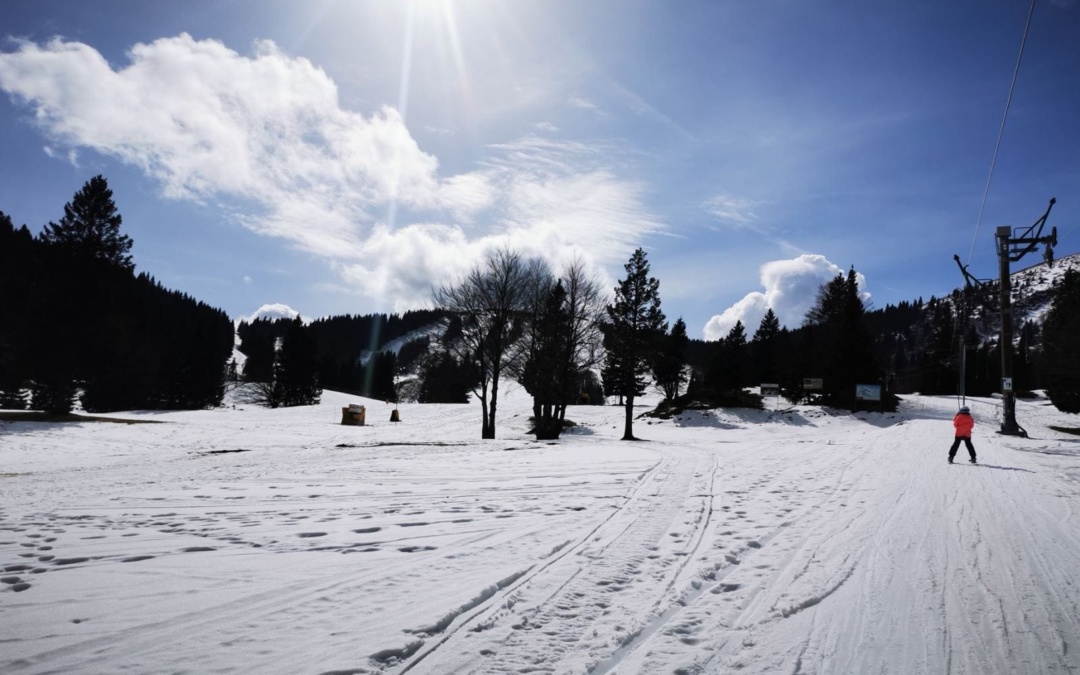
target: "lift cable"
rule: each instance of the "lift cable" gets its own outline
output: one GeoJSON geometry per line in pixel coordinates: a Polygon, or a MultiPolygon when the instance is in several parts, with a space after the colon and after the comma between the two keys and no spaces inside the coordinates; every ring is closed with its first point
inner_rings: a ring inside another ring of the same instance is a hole
{"type": "Polygon", "coordinates": [[[987,199],[1002,140],[1019,70],[1035,7],[1036,0],[1032,0],[1029,11],[1025,28],[1011,82],[1003,116],[999,130],[990,168],[983,195],[968,258],[969,264],[972,257],[987,199]]]}

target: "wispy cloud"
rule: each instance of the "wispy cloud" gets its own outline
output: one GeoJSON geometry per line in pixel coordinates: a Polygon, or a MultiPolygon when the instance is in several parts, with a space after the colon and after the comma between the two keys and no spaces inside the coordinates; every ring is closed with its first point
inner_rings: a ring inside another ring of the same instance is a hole
{"type": "MultiPolygon", "coordinates": [[[[92,46],[56,39],[41,45],[22,41],[14,52],[0,54],[0,87],[34,109],[34,122],[47,137],[53,153],[90,149],[137,167],[159,182],[165,197],[218,204],[253,232],[285,239],[301,249],[323,257],[359,292],[401,306],[414,306],[429,297],[431,285],[446,281],[496,245],[510,244],[557,261],[579,253],[600,264],[623,259],[644,234],[662,228],[642,205],[646,187],[621,175],[626,161],[615,146],[528,138],[487,148],[489,156],[471,172],[440,176],[438,158],[420,148],[396,108],[384,106],[367,115],[341,108],[336,84],[323,70],[304,58],[290,57],[270,41],[256,41],[252,56],[241,55],[220,42],[181,35],[131,47],[128,65],[114,70],[92,46]]],[[[587,99],[572,99],[571,105],[603,112],[587,99]]]]}
{"type": "Polygon", "coordinates": [[[566,102],[572,107],[591,111],[599,115],[604,115],[605,113],[603,109],[597,104],[590,100],[579,97],[572,97],[566,102]]]}
{"type": "Polygon", "coordinates": [[[490,147],[492,155],[482,170],[468,176],[489,201],[479,213],[498,222],[497,226],[471,228],[437,223],[417,223],[394,228],[379,223],[364,245],[368,253],[362,259],[338,266],[339,272],[352,283],[383,289],[395,302],[395,310],[424,303],[430,296],[430,283],[455,278],[488,252],[503,246],[512,246],[526,255],[542,257],[556,267],[576,256],[600,274],[605,267],[622,262],[645,235],[663,230],[663,225],[643,205],[644,185],[618,177],[610,167],[615,148],[531,137],[490,147]]]}
{"type": "Polygon", "coordinates": [[[712,216],[717,219],[725,222],[737,224],[746,224],[754,221],[758,218],[754,211],[758,203],[751,200],[725,195],[717,195],[707,200],[704,205],[705,210],[712,216]]]}

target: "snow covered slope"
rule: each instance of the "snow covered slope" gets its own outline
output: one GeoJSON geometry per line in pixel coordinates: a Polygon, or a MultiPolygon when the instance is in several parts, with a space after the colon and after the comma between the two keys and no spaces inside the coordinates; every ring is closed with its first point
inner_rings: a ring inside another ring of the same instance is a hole
{"type": "MultiPolygon", "coordinates": [[[[1055,261],[1052,266],[1041,263],[1011,273],[1011,307],[1014,329],[1014,339],[1019,340],[1019,328],[1029,321],[1041,326],[1052,304],[1057,286],[1067,270],[1080,271],[1080,254],[1072,254],[1055,261]]],[[[978,298],[974,306],[969,310],[974,321],[974,326],[983,339],[998,340],[1000,330],[999,287],[996,277],[986,282],[977,294],[978,298]]]]}
{"type": "Polygon", "coordinates": [[[388,423],[391,406],[325,392],[318,407],[123,414],[159,425],[0,423],[0,672],[9,673],[680,673],[1080,673],[1080,438],[1049,429],[1077,423],[1040,401],[1018,401],[1018,415],[1032,438],[997,437],[996,402],[970,398],[981,465],[945,464],[955,400],[912,396],[896,414],[852,416],[803,407],[784,413],[736,410],[635,425],[641,443],[621,443],[621,408],[573,408],[580,430],[556,443],[538,443],[524,434],[529,403],[519,390],[501,397],[499,440],[480,442],[478,406],[402,405],[400,425],[388,423]],[[369,427],[340,427],[340,407],[350,401],[367,404],[369,427]]]}

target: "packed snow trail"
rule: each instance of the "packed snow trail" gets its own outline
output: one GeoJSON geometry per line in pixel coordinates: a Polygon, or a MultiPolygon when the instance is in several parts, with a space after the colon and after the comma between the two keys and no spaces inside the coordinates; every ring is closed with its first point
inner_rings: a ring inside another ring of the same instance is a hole
{"type": "MultiPolygon", "coordinates": [[[[940,420],[914,419],[896,428],[866,434],[866,441],[844,451],[853,458],[831,494],[721,581],[718,589],[737,588],[734,608],[714,601],[717,596],[706,592],[684,613],[711,639],[711,653],[696,655],[685,664],[686,672],[921,673],[1077,672],[1076,642],[1080,640],[1080,596],[1076,585],[1080,546],[1072,516],[1076,500],[1075,484],[1039,460],[1038,441],[983,435],[977,441],[984,465],[947,464],[940,420]],[[758,566],[761,555],[778,548],[773,560],[758,566]]],[[[670,666],[685,650],[670,645],[681,633],[674,626],[624,660],[622,672],[653,672],[670,666]]]]}
{"type": "MultiPolygon", "coordinates": [[[[330,422],[345,398],[329,393],[321,406],[281,411],[254,409],[144,415],[167,425],[48,425],[0,422],[0,622],[5,626],[0,671],[18,673],[72,672],[469,673],[1080,673],[1080,544],[1074,512],[1080,502],[1080,442],[1048,427],[1076,425],[1043,402],[1022,402],[1018,412],[1033,439],[997,436],[993,401],[971,400],[980,465],[946,464],[953,400],[909,396],[898,414],[849,414],[802,407],[783,413],[738,410],[685,414],[675,420],[634,425],[642,443],[622,443],[620,408],[573,408],[580,430],[553,444],[537,443],[523,433],[528,401],[509,392],[499,441],[479,441],[476,406],[401,406],[404,423],[345,429],[330,422]]],[[[376,402],[369,402],[369,420],[383,415],[376,402]]]]}

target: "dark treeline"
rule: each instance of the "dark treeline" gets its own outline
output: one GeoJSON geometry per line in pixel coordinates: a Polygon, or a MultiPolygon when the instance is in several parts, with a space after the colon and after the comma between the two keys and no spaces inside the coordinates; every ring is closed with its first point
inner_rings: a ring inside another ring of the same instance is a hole
{"type": "MultiPolygon", "coordinates": [[[[1001,354],[998,336],[1000,321],[997,284],[989,282],[980,287],[956,291],[946,297],[906,301],[880,309],[858,308],[852,303],[847,320],[842,318],[831,328],[814,319],[814,310],[822,308],[822,295],[802,326],[794,329],[779,328],[770,312],[751,337],[746,326],[738,325],[723,339],[715,342],[691,340],[685,349],[691,370],[690,392],[697,394],[767,383],[780,383],[782,392],[792,400],[818,394],[803,391],[803,378],[823,378],[825,386],[821,401],[847,407],[852,401],[846,394],[857,379],[859,384],[880,384],[885,392],[897,395],[913,393],[936,395],[965,393],[970,396],[989,396],[1001,391],[1001,354]]],[[[1072,349],[1047,350],[1046,327],[1026,319],[1014,327],[1013,388],[1021,394],[1062,382],[1072,349]]],[[[1049,298],[1064,304],[1071,282],[1080,285],[1080,275],[1068,274],[1058,286],[1026,290],[1022,282],[1014,304],[1014,316],[1024,316],[1028,310],[1045,304],[1049,298]]],[[[1070,340],[1065,318],[1048,325],[1060,335],[1054,344],[1065,344],[1070,340]]],[[[821,288],[824,295],[842,288],[839,278],[821,288]]],[[[1071,316],[1063,308],[1056,315],[1071,316]]],[[[833,316],[844,316],[843,309],[833,316]]]]}
{"type": "Polygon", "coordinates": [[[32,407],[53,412],[70,412],[77,396],[85,410],[93,412],[133,409],[198,409],[221,404],[234,327],[224,312],[164,287],[146,273],[135,274],[130,254],[131,239],[120,233],[121,219],[104,178],[97,176],[89,181],[64,208],[64,217],[57,223],[49,223],[36,238],[25,226],[16,228],[10,218],[0,212],[0,406],[10,408],[32,407]]]}
{"type": "MultiPolygon", "coordinates": [[[[397,314],[344,315],[315,320],[302,329],[311,342],[319,387],[396,402],[395,375],[410,369],[429,350],[430,338],[420,337],[407,342],[396,352],[384,348],[391,342],[439,321],[442,315],[436,311],[420,310],[397,314]]],[[[259,318],[251,322],[243,321],[236,327],[240,342],[239,349],[247,358],[244,368],[244,379],[252,383],[272,380],[275,357],[293,323],[290,319],[259,318]]]]}
{"type": "MultiPolygon", "coordinates": [[[[989,288],[967,293],[956,291],[945,299],[932,298],[924,304],[921,300],[907,307],[889,308],[895,316],[877,316],[878,327],[875,333],[875,355],[890,389],[898,393],[955,394],[962,391],[967,395],[984,397],[1001,391],[1001,355],[998,334],[1000,320],[995,289],[989,288]],[[965,377],[961,390],[961,370],[965,377]]],[[[1015,327],[1015,337],[1013,371],[1014,389],[1021,393],[1045,387],[1041,364],[1041,330],[1035,322],[1025,321],[1015,327]]]]}
{"type": "MultiPolygon", "coordinates": [[[[494,436],[499,376],[516,377],[533,396],[536,433],[557,438],[568,405],[615,395],[629,409],[650,381],[669,401],[693,399],[712,405],[761,405],[744,388],[775,382],[787,398],[853,408],[856,384],[881,384],[887,407],[904,393],[990,395],[1001,391],[998,285],[991,283],[874,310],[860,298],[854,268],[821,285],[815,303],[798,328],[781,328],[771,309],[757,326],[736,325],[715,343],[689,339],[682,319],[669,323],[660,308],[658,285],[640,248],[631,258],[610,306],[578,262],[558,274],[506,250],[436,294],[438,310],[330,317],[305,324],[298,319],[260,319],[239,324],[240,349],[246,356],[243,377],[260,402],[273,406],[317,403],[322,387],[395,402],[404,383],[407,396],[423,402],[467,402],[471,393],[482,399],[485,438],[494,436]],[[440,329],[388,350],[389,343],[437,325],[440,329]],[[806,378],[821,378],[822,390],[805,391],[806,378]],[[401,384],[399,375],[416,374],[401,384]]],[[[121,218],[104,177],[92,178],[36,237],[0,212],[0,407],[69,412],[77,398],[88,412],[130,409],[196,409],[220,405],[228,379],[236,379],[235,363],[227,363],[234,341],[234,327],[223,312],[159,284],[152,276],[134,271],[130,238],[120,232],[121,218]]],[[[1053,303],[1044,325],[1017,320],[1012,383],[1018,393],[1044,388],[1059,408],[1080,411],[1080,370],[1076,336],[1080,328],[1080,274],[1069,272],[1052,285],[1029,275],[1014,282],[1014,317],[1053,303]]],[[[633,438],[628,414],[624,437],[633,438]]]]}
{"type": "MultiPolygon", "coordinates": [[[[815,303],[798,329],[781,328],[775,315],[770,309],[757,327],[746,327],[739,321],[722,340],[711,342],[691,340],[686,348],[687,360],[692,372],[688,386],[688,397],[710,399],[725,405],[753,404],[739,393],[743,388],[767,383],[778,384],[783,395],[791,400],[808,399],[848,409],[856,407],[855,389],[857,384],[885,384],[883,370],[874,353],[874,313],[869,310],[859,294],[855,273],[854,269],[821,286],[815,303]],[[804,381],[807,377],[823,380],[823,390],[804,390],[804,381]]],[[[896,402],[889,397],[884,397],[887,408],[896,402]]]]}

